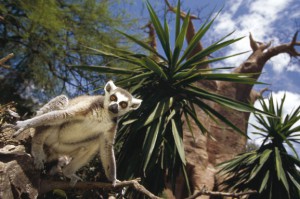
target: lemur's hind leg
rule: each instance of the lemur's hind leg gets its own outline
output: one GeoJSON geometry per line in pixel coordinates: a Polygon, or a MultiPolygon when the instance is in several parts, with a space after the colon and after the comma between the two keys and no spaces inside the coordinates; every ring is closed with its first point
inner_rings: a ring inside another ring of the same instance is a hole
{"type": "Polygon", "coordinates": [[[92,159],[96,154],[97,153],[99,148],[98,144],[93,142],[89,144],[89,147],[81,147],[77,150],[76,150],[71,154],[69,155],[73,158],[72,159],[69,164],[66,165],[62,170],[64,175],[69,178],[71,179],[70,183],[73,187],[75,185],[78,180],[83,180],[75,174],[78,169],[79,169],[92,159]]]}

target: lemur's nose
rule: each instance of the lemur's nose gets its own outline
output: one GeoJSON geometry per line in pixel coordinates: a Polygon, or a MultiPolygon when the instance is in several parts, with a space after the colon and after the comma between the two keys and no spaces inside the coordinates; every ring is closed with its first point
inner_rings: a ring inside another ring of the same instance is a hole
{"type": "Polygon", "coordinates": [[[118,104],[112,104],[114,105],[110,105],[108,108],[109,111],[115,114],[119,113],[118,112],[118,104]]]}

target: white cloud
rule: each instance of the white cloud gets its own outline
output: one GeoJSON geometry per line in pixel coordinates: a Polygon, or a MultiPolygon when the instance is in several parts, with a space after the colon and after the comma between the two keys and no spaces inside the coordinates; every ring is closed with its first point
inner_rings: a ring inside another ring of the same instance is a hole
{"type": "Polygon", "coordinates": [[[237,11],[242,4],[243,3],[245,3],[245,0],[231,0],[227,2],[230,4],[228,5],[231,5],[229,9],[231,13],[233,13],[237,12],[237,11]]]}
{"type": "Polygon", "coordinates": [[[278,14],[282,11],[288,6],[291,1],[292,0],[275,0],[277,1],[271,0],[257,0],[250,4],[250,9],[248,10],[252,13],[256,13],[262,16],[268,21],[273,21],[277,19],[278,18],[278,14]]]}
{"type": "Polygon", "coordinates": [[[295,64],[292,64],[288,66],[287,69],[288,71],[292,71],[293,73],[293,71],[298,72],[300,73],[300,66],[295,64]]]}
{"type": "Polygon", "coordinates": [[[281,73],[285,69],[288,67],[290,60],[290,56],[287,54],[280,54],[276,56],[272,58],[271,57],[272,67],[273,65],[272,69],[277,73],[281,73]]]}
{"type": "MultiPolygon", "coordinates": [[[[284,117],[288,114],[289,114],[299,106],[300,106],[300,93],[294,93],[286,91],[280,91],[272,93],[274,101],[280,103],[285,93],[286,97],[283,108],[283,117],[284,117]]],[[[257,144],[259,145],[261,144],[263,140],[260,136],[252,134],[251,132],[257,131],[249,124],[255,124],[253,125],[259,126],[259,125],[255,119],[255,117],[251,113],[249,120],[248,132],[248,136],[257,144]]],[[[256,108],[261,109],[260,103],[257,100],[254,105],[256,108]]],[[[299,153],[300,152],[300,146],[299,144],[295,144],[295,148],[299,149],[298,152],[299,153]]],[[[300,125],[300,121],[296,123],[296,125],[300,125]]]]}
{"type": "MultiPolygon", "coordinates": [[[[217,17],[216,22],[213,28],[214,34],[222,36],[231,31],[235,30],[233,37],[248,36],[250,31],[253,35],[254,39],[261,42],[265,42],[274,41],[274,43],[278,43],[279,39],[273,35],[275,31],[280,19],[285,18],[291,18],[290,13],[285,11],[297,0],[275,0],[257,0],[251,1],[231,0],[226,2],[229,7],[223,11],[219,17],[217,17]]],[[[242,39],[242,40],[231,45],[230,48],[226,51],[226,55],[234,54],[240,52],[250,50],[249,39],[247,38],[242,39]]],[[[280,72],[287,67],[288,62],[286,57],[282,56],[278,57],[274,57],[273,61],[274,65],[272,67],[275,72],[280,72]]],[[[247,58],[244,56],[239,56],[237,57],[231,58],[224,61],[224,65],[234,65],[235,66],[243,62],[247,58]]],[[[283,29],[286,30],[286,27],[283,29]]]]}

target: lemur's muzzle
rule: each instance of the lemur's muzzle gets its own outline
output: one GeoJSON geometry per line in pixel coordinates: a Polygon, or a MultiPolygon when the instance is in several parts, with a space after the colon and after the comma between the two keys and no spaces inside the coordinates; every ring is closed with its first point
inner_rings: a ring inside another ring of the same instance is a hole
{"type": "Polygon", "coordinates": [[[109,111],[115,114],[119,113],[118,112],[118,104],[112,104],[114,105],[110,105],[108,108],[109,111]]]}

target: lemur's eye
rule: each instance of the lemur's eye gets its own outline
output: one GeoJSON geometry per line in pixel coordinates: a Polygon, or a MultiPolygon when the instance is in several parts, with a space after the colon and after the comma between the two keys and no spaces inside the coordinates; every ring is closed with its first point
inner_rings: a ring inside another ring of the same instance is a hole
{"type": "Polygon", "coordinates": [[[121,103],[120,101],[120,105],[123,109],[127,108],[128,104],[127,102],[123,101],[121,103]]]}
{"type": "Polygon", "coordinates": [[[115,95],[111,95],[110,98],[111,101],[117,101],[117,97],[115,95]]]}

